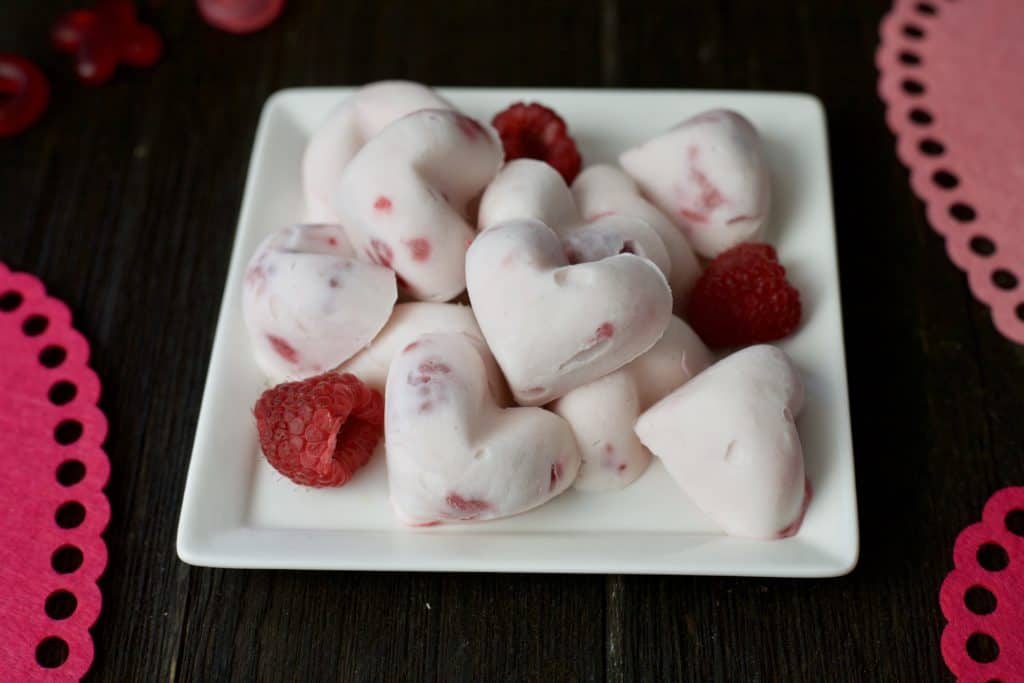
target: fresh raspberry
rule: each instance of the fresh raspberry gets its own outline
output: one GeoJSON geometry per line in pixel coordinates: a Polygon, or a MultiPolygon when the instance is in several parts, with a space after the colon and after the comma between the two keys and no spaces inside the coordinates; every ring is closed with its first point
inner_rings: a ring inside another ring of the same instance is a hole
{"type": "Polygon", "coordinates": [[[688,321],[704,342],[711,347],[739,346],[773,341],[786,336],[795,330],[800,321],[802,309],[799,292],[787,281],[785,268],[779,263],[775,249],[768,244],[741,244],[721,254],[710,263],[696,283],[690,298],[688,321]]]}
{"type": "Polygon", "coordinates": [[[280,384],[264,392],[253,407],[262,449],[268,461],[276,470],[298,484],[316,487],[341,486],[348,482],[356,470],[367,462],[383,433],[384,413],[382,396],[375,390],[368,388],[354,375],[328,372],[302,381],[280,384]]]}
{"type": "Polygon", "coordinates": [[[505,152],[506,161],[521,158],[537,159],[546,162],[560,173],[567,184],[571,184],[580,171],[582,164],[581,157],[563,119],[553,110],[538,103],[527,104],[518,101],[495,116],[491,124],[499,131],[505,152]]]}

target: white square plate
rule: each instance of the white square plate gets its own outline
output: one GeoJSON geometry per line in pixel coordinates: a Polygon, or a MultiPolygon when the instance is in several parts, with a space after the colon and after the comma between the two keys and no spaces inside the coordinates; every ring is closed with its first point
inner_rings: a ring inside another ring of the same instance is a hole
{"type": "Polygon", "coordinates": [[[807,386],[807,406],[798,421],[814,495],[798,535],[779,541],[757,541],[726,537],[677,489],[657,460],[638,481],[620,492],[583,494],[573,489],[538,509],[511,518],[484,523],[408,529],[395,522],[389,506],[383,453],[379,451],[345,488],[320,490],[296,486],[271,469],[260,454],[251,409],[265,382],[252,360],[241,311],[241,286],[244,267],[261,239],[274,229],[301,220],[304,213],[299,160],[312,129],[351,88],[286,89],[268,99],[258,127],[185,490],[177,543],[179,557],[195,565],[244,568],[686,574],[808,577],[843,575],[855,565],[859,546],[854,475],[825,120],[821,102],[808,95],[734,92],[499,89],[439,89],[459,108],[484,122],[516,100],[540,100],[565,117],[587,163],[615,161],[619,152],[693,114],[714,107],[730,107],[748,116],[762,132],[773,181],[774,204],[766,239],[774,244],[803,298],[806,316],[798,332],[781,344],[801,370],[807,386]]]}

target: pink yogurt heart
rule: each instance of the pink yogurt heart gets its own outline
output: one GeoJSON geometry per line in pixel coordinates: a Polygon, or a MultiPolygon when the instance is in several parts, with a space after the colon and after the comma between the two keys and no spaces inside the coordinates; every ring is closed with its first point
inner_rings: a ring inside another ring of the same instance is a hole
{"type": "Polygon", "coordinates": [[[671,129],[627,151],[620,156],[620,163],[648,198],[676,223],[700,256],[712,258],[738,243],[755,239],[768,213],[771,196],[768,168],[763,155],[760,138],[754,126],[742,115],[729,110],[712,110],[687,119],[671,129]]]}
{"type": "Polygon", "coordinates": [[[581,457],[567,423],[557,415],[539,408],[504,407],[497,399],[497,391],[488,379],[495,376],[494,360],[481,341],[465,334],[431,334],[416,338],[394,357],[386,387],[385,435],[390,496],[395,513],[404,523],[421,526],[452,520],[486,520],[517,514],[545,503],[568,488],[577,474],[581,457]]]}
{"type": "Polygon", "coordinates": [[[467,289],[478,323],[517,400],[521,405],[541,405],[619,368],[651,348],[663,334],[671,319],[672,295],[664,275],[652,261],[630,253],[619,254],[591,262],[570,265],[561,241],[551,228],[535,220],[513,220],[487,229],[473,242],[466,256],[467,289]]]}

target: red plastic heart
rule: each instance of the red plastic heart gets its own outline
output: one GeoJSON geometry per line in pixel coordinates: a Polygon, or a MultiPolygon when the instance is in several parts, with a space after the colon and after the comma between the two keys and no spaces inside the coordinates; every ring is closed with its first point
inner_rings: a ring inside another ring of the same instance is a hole
{"type": "Polygon", "coordinates": [[[114,74],[120,62],[135,67],[148,67],[156,63],[162,54],[163,46],[160,36],[153,28],[139,22],[134,4],[128,0],[103,0],[92,9],[71,11],[62,16],[55,24],[51,33],[51,39],[55,49],[74,54],[76,75],[82,82],[92,85],[97,85],[107,82],[114,74]]]}
{"type": "Polygon", "coordinates": [[[285,0],[197,0],[197,6],[201,15],[205,21],[216,28],[232,33],[241,34],[254,32],[264,28],[276,20],[284,8],[285,0]]]}
{"type": "Polygon", "coordinates": [[[46,76],[30,61],[17,55],[0,53],[0,137],[15,135],[30,127],[44,112],[49,102],[50,88],[46,76]]]}

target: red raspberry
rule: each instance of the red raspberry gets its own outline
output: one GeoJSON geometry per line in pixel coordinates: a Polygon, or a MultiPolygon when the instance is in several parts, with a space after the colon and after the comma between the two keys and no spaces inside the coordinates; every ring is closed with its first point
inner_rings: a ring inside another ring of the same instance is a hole
{"type": "Polygon", "coordinates": [[[785,268],[779,263],[775,249],[768,244],[741,244],[721,254],[710,263],[696,283],[690,299],[688,321],[704,342],[711,347],[739,346],[773,341],[786,336],[795,330],[800,321],[802,309],[799,292],[787,281],[785,268]]]}
{"type": "Polygon", "coordinates": [[[298,484],[316,487],[340,486],[348,482],[356,470],[367,462],[383,433],[384,413],[383,399],[379,392],[368,388],[354,375],[328,372],[302,381],[280,384],[264,392],[256,403],[254,409],[261,447],[269,463],[279,472],[298,484]]]}
{"type": "Polygon", "coordinates": [[[505,152],[506,161],[521,158],[527,158],[545,161],[559,172],[567,184],[571,184],[580,171],[582,164],[581,157],[563,119],[553,110],[538,103],[527,104],[518,102],[496,115],[491,123],[499,132],[505,152]]]}

